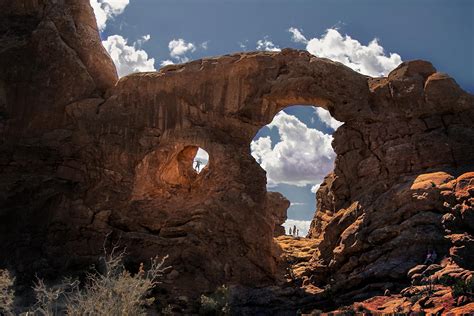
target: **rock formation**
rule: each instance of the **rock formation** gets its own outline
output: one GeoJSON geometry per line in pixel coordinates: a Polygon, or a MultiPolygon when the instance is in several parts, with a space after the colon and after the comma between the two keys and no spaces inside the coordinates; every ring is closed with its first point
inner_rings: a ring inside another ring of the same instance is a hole
{"type": "Polygon", "coordinates": [[[337,155],[334,172],[328,175],[317,194],[317,210],[309,235],[320,242],[312,260],[313,282],[319,286],[330,283],[339,291],[348,292],[376,284],[405,279],[408,270],[422,261],[429,246],[435,247],[439,254],[450,258],[463,269],[472,269],[473,209],[472,173],[474,161],[474,97],[459,88],[453,79],[436,71],[430,63],[423,61],[405,62],[384,78],[371,78],[355,72],[341,64],[313,56],[306,52],[286,49],[281,52],[240,53],[164,67],[160,71],[133,74],[118,80],[112,61],[101,45],[92,11],[87,0],[1,0],[0,9],[0,265],[14,266],[18,272],[49,271],[53,274],[92,263],[101,253],[105,237],[124,246],[135,263],[157,255],[169,254],[172,271],[167,288],[194,296],[224,283],[258,286],[275,282],[278,257],[272,235],[285,218],[280,211],[286,202],[266,190],[266,174],[250,154],[249,144],[259,129],[270,122],[276,113],[288,106],[297,104],[321,106],[345,124],[335,132],[333,146],[337,155]],[[209,163],[199,175],[192,169],[192,160],[199,146],[210,154],[209,163]]]}
{"type": "Polygon", "coordinates": [[[454,80],[443,74],[437,73],[431,65],[425,62],[417,61],[402,64],[384,79],[369,79],[369,87],[373,95],[373,108],[387,117],[368,123],[348,122],[336,131],[333,145],[337,155],[336,165],[333,173],[327,176],[317,195],[318,206],[309,235],[313,238],[321,239],[318,253],[314,256],[315,272],[324,284],[331,278],[335,288],[343,288],[346,292],[352,288],[358,288],[358,292],[368,291],[364,287],[375,283],[382,284],[401,280],[409,269],[423,261],[430,248],[434,248],[441,257],[450,257],[465,269],[470,270],[474,268],[469,262],[474,230],[469,225],[473,211],[472,189],[473,151],[474,132],[472,96],[464,93],[459,89],[454,80]],[[454,255],[458,251],[464,252],[461,256],[454,255]]]}
{"type": "Polygon", "coordinates": [[[285,235],[285,228],[282,226],[287,219],[287,211],[290,205],[290,201],[286,199],[283,195],[277,192],[267,192],[267,201],[266,205],[268,212],[273,215],[274,229],[274,237],[285,235]]]}

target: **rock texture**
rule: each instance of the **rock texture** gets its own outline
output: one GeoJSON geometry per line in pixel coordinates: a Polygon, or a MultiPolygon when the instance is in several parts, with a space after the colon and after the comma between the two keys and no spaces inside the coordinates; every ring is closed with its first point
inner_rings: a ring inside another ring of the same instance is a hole
{"type": "Polygon", "coordinates": [[[333,145],[337,155],[335,168],[317,193],[318,209],[309,235],[320,241],[312,259],[312,280],[320,287],[331,283],[335,290],[349,292],[382,282],[404,280],[408,270],[422,261],[429,246],[435,247],[439,254],[450,258],[463,269],[472,269],[472,173],[474,161],[474,98],[460,89],[453,79],[436,71],[429,62],[417,61],[403,63],[386,78],[368,78],[338,63],[315,57],[306,52],[286,49],[279,53],[263,52],[234,54],[166,67],[157,72],[133,74],[118,80],[113,64],[101,45],[93,15],[87,0],[1,0],[0,8],[0,265],[14,266],[18,272],[49,271],[53,274],[91,263],[101,254],[104,239],[126,247],[133,264],[157,255],[169,254],[173,271],[166,279],[165,287],[193,296],[225,283],[255,286],[274,282],[277,274],[278,253],[272,235],[284,218],[282,198],[266,192],[265,173],[250,154],[249,144],[259,129],[270,122],[281,109],[294,104],[315,105],[328,109],[335,119],[346,123],[335,132],[333,145]],[[197,175],[192,168],[192,159],[199,146],[210,154],[209,165],[197,175]]]}
{"type": "Polygon", "coordinates": [[[440,315],[445,313],[456,314],[466,314],[474,312],[474,285],[472,272],[460,267],[449,257],[431,263],[417,265],[408,271],[407,276],[411,284],[399,291],[395,289],[393,282],[372,283],[359,293],[352,293],[353,297],[349,299],[339,291],[335,292],[334,284],[327,284],[323,287],[318,287],[313,284],[315,276],[312,272],[310,258],[314,256],[320,240],[305,238],[296,238],[289,236],[281,236],[275,239],[283,251],[281,273],[282,278],[277,286],[256,290],[233,289],[231,294],[236,297],[235,306],[231,307],[241,315],[250,310],[254,312],[266,309],[267,314],[288,311],[288,315],[296,314],[298,310],[303,314],[312,315],[331,311],[336,314],[371,313],[381,314],[405,313],[423,313],[440,315]],[[371,298],[360,301],[363,296],[371,298]],[[257,295],[259,299],[251,299],[257,295]]]}
{"type": "Polygon", "coordinates": [[[338,155],[334,172],[327,177],[317,194],[318,208],[309,234],[312,238],[321,239],[317,254],[313,258],[315,274],[322,284],[331,283],[334,289],[349,292],[348,296],[365,292],[370,284],[380,284],[381,291],[384,283],[402,281],[403,277],[410,268],[423,262],[429,249],[435,249],[440,258],[449,258],[468,271],[473,270],[471,258],[474,232],[470,223],[473,212],[473,149],[474,133],[472,96],[463,93],[450,77],[436,72],[427,62],[416,61],[402,64],[384,79],[369,79],[369,86],[375,102],[373,108],[386,114],[387,119],[366,124],[346,124],[337,130],[333,145],[338,155]]]}
{"type": "Polygon", "coordinates": [[[266,205],[268,212],[273,215],[274,229],[274,237],[285,235],[285,229],[282,225],[287,219],[287,211],[290,205],[290,201],[286,199],[283,195],[277,192],[267,192],[267,200],[266,205]]]}

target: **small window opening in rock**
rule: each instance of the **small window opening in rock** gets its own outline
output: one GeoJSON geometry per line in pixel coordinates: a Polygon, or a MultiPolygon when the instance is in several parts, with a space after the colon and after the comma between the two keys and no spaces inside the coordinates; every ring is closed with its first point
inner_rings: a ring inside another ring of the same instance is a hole
{"type": "Polygon", "coordinates": [[[193,160],[193,169],[198,173],[200,173],[207,165],[209,161],[209,154],[204,149],[200,148],[199,148],[193,160]]]}

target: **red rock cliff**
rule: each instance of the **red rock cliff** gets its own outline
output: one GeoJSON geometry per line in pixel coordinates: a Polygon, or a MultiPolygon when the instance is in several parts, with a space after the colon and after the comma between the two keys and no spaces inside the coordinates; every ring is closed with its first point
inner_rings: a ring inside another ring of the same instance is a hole
{"type": "MultiPolygon", "coordinates": [[[[309,235],[322,240],[313,264],[316,282],[323,284],[330,278],[349,279],[348,286],[355,288],[384,278],[399,279],[423,256],[420,252],[425,245],[434,245],[444,256],[452,248],[443,224],[443,217],[462,202],[443,203],[441,186],[472,168],[474,161],[474,98],[459,88],[453,79],[437,72],[430,63],[422,61],[405,62],[386,78],[374,79],[361,75],[338,63],[315,57],[306,52],[286,49],[279,53],[243,53],[199,60],[182,65],[166,67],[157,72],[133,74],[118,80],[112,62],[101,45],[91,8],[86,0],[0,1],[0,149],[0,263],[15,265],[19,271],[43,269],[71,268],[91,262],[101,253],[104,237],[108,234],[127,248],[136,262],[158,254],[169,254],[178,287],[198,293],[226,282],[255,285],[272,283],[276,267],[272,234],[281,217],[268,207],[275,201],[267,194],[265,173],[250,154],[249,144],[259,129],[271,121],[274,115],[287,106],[301,104],[321,106],[345,124],[335,132],[333,145],[337,155],[335,168],[317,193],[318,209],[309,235]],[[192,170],[192,158],[199,146],[210,154],[209,164],[199,175],[192,170]],[[443,178],[430,187],[417,186],[424,173],[443,172],[443,178]]],[[[472,226],[458,227],[467,238],[458,247],[471,247],[472,226]]],[[[471,218],[472,205],[467,202],[464,217],[471,218]]],[[[472,202],[472,189],[467,194],[472,202]]]]}

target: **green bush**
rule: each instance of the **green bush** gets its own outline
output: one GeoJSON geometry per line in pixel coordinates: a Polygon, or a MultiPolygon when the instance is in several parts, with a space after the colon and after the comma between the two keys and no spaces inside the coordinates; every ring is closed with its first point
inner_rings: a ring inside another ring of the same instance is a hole
{"type": "Polygon", "coordinates": [[[438,281],[439,284],[446,286],[450,286],[454,284],[456,280],[455,278],[447,274],[442,276],[441,276],[438,281]]]}
{"type": "Polygon", "coordinates": [[[228,288],[224,285],[218,288],[217,288],[215,292],[208,296],[202,294],[200,300],[200,304],[199,315],[230,315],[230,305],[229,307],[230,292],[228,288]]]}
{"type": "Polygon", "coordinates": [[[472,280],[467,281],[467,282],[462,279],[453,277],[454,276],[447,275],[443,275],[439,280],[439,284],[450,287],[454,298],[465,295],[470,296],[472,296],[474,291],[474,285],[472,280]]]}
{"type": "Polygon", "coordinates": [[[472,281],[466,282],[460,279],[457,279],[453,285],[451,286],[452,292],[453,297],[457,297],[465,295],[470,296],[472,296],[474,287],[472,281]]]}

